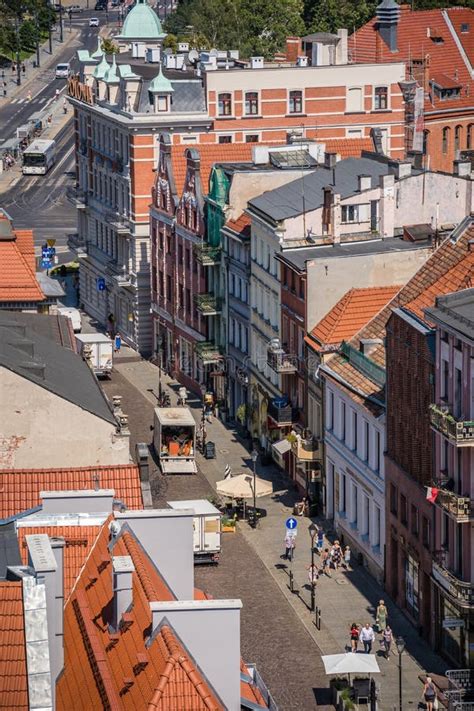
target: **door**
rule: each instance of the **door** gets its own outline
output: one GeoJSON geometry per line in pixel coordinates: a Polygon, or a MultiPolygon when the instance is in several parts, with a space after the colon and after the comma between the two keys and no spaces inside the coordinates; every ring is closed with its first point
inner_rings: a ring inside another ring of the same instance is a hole
{"type": "Polygon", "coordinates": [[[204,535],[204,543],[203,550],[208,551],[220,551],[220,516],[207,516],[202,520],[204,535]]]}

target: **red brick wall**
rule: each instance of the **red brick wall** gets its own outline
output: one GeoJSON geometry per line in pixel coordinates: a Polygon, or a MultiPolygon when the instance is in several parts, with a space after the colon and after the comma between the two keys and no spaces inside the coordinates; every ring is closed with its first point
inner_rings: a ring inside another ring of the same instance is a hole
{"type": "Polygon", "coordinates": [[[452,173],[453,163],[456,157],[455,142],[455,133],[457,125],[461,127],[460,132],[459,150],[465,150],[469,148],[468,141],[468,127],[470,126],[471,137],[470,150],[474,149],[474,119],[471,114],[469,117],[448,118],[444,119],[436,118],[430,119],[429,117],[425,119],[425,130],[429,132],[427,142],[427,156],[429,156],[429,167],[434,170],[438,170],[452,173]],[[443,150],[443,128],[449,128],[448,134],[447,151],[443,150]]]}

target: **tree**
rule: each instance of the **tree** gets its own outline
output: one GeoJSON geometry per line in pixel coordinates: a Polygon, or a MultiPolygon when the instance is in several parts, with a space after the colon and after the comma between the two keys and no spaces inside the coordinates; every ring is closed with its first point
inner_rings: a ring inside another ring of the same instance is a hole
{"type": "Polygon", "coordinates": [[[378,0],[314,0],[306,5],[305,11],[307,18],[308,27],[310,31],[323,31],[335,33],[339,28],[346,28],[350,33],[364,24],[374,16],[378,0]]]}
{"type": "Polygon", "coordinates": [[[288,36],[299,36],[305,33],[305,26],[303,20],[303,0],[242,0],[242,7],[241,26],[246,28],[246,35],[241,47],[244,56],[262,55],[269,59],[285,47],[285,41],[288,36]]]}
{"type": "Polygon", "coordinates": [[[176,35],[169,32],[163,42],[163,49],[171,49],[173,53],[177,52],[178,43],[178,39],[176,35]]]}
{"type": "Polygon", "coordinates": [[[103,38],[101,44],[101,48],[104,53],[108,55],[111,54],[115,54],[119,52],[119,47],[115,44],[113,42],[110,38],[103,38]]]}

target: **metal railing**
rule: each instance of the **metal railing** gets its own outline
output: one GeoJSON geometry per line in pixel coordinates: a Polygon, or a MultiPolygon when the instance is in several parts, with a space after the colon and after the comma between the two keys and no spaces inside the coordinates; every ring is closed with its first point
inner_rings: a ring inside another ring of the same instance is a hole
{"type": "Polygon", "coordinates": [[[282,348],[269,346],[267,350],[267,364],[276,372],[282,374],[291,374],[297,372],[298,368],[298,358],[296,355],[288,354],[282,348]]]}
{"type": "Polygon", "coordinates": [[[298,421],[298,409],[293,407],[289,405],[282,407],[278,407],[272,402],[270,402],[267,411],[269,416],[278,424],[282,426],[290,425],[298,421]]]}
{"type": "Polygon", "coordinates": [[[458,494],[445,488],[439,483],[440,482],[434,484],[440,488],[435,503],[445,510],[459,523],[470,522],[472,515],[472,502],[469,497],[461,496],[458,494]]]}
{"type": "Polygon", "coordinates": [[[453,598],[462,606],[470,606],[474,604],[474,584],[464,581],[457,577],[456,574],[446,568],[438,556],[438,560],[432,560],[432,578],[453,598]]]}
{"type": "Polygon", "coordinates": [[[449,405],[442,405],[430,404],[430,420],[433,427],[459,446],[470,446],[474,445],[474,421],[457,418],[452,414],[451,409],[449,405]]]}
{"type": "Polygon", "coordinates": [[[204,266],[210,266],[215,265],[220,263],[221,253],[221,247],[215,247],[203,242],[203,243],[194,245],[194,249],[197,260],[204,266]]]}
{"type": "Polygon", "coordinates": [[[202,294],[198,294],[194,296],[194,300],[197,308],[203,315],[218,315],[221,311],[221,300],[212,293],[206,293],[202,294]]]}

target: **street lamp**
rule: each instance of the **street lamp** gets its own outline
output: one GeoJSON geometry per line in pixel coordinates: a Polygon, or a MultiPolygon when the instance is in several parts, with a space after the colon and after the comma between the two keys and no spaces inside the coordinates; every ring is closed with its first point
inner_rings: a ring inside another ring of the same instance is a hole
{"type": "Polygon", "coordinates": [[[396,645],[399,657],[399,711],[403,711],[402,702],[402,655],[405,649],[405,641],[400,635],[396,640],[396,645]]]}
{"type": "Polygon", "coordinates": [[[202,395],[202,418],[201,422],[202,438],[202,454],[204,455],[205,450],[206,438],[205,414],[205,396],[207,389],[206,385],[203,383],[200,387],[202,395]]]}
{"type": "Polygon", "coordinates": [[[251,454],[251,458],[253,463],[253,527],[256,528],[256,465],[258,457],[258,452],[254,449],[251,454]]]}
{"type": "Polygon", "coordinates": [[[159,359],[158,357],[159,379],[159,398],[161,401],[162,393],[162,353],[163,337],[160,332],[157,339],[158,353],[159,359]]]}
{"type": "Polygon", "coordinates": [[[311,540],[311,612],[314,612],[315,608],[315,596],[314,573],[314,567],[315,569],[314,560],[314,552],[315,538],[317,534],[318,527],[312,522],[308,528],[311,540]]]}

